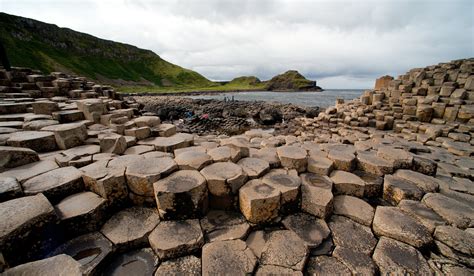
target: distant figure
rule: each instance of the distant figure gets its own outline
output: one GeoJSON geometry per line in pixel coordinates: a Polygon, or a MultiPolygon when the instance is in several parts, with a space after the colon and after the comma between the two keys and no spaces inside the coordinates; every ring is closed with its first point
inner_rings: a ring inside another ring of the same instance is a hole
{"type": "Polygon", "coordinates": [[[4,47],[2,42],[0,40],[0,58],[2,65],[7,71],[11,71],[11,67],[7,56],[6,51],[4,47]]]}
{"type": "Polygon", "coordinates": [[[234,102],[234,96],[232,96],[232,102],[234,102]]]}

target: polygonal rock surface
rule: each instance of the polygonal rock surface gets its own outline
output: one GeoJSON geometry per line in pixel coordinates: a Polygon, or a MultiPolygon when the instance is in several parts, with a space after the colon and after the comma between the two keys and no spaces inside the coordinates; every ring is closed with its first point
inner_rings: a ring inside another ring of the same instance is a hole
{"type": "Polygon", "coordinates": [[[83,274],[89,275],[97,273],[97,268],[101,263],[112,251],[113,244],[99,232],[88,233],[68,241],[57,248],[50,254],[52,256],[62,254],[66,254],[72,257],[81,264],[81,270],[83,274]]]}
{"type": "Polygon", "coordinates": [[[430,208],[451,224],[460,228],[466,228],[474,226],[474,213],[473,209],[469,206],[460,202],[457,200],[438,193],[429,193],[424,196],[422,201],[430,208]]]}
{"type": "Polygon", "coordinates": [[[194,256],[190,255],[191,256],[186,256],[166,261],[160,264],[154,275],[157,276],[180,275],[185,275],[200,276],[202,268],[200,259],[194,256]]]}
{"type": "Polygon", "coordinates": [[[270,170],[270,165],[267,161],[260,159],[249,157],[239,160],[237,164],[242,167],[242,168],[247,175],[248,175],[249,179],[255,179],[260,177],[266,173],[270,170]]]}
{"type": "Polygon", "coordinates": [[[383,198],[394,205],[398,204],[401,200],[406,199],[421,200],[423,195],[423,191],[416,185],[410,181],[406,180],[406,179],[391,175],[385,175],[384,179],[383,192],[383,198]]]}
{"type": "Polygon", "coordinates": [[[31,149],[14,147],[0,146],[0,168],[12,168],[28,164],[33,162],[40,161],[37,153],[31,149]]]}
{"type": "Polygon", "coordinates": [[[6,271],[3,275],[62,275],[79,276],[83,275],[81,271],[81,265],[75,260],[70,256],[63,254],[41,260],[20,265],[10,269],[6,271]]]}
{"type": "Polygon", "coordinates": [[[332,160],[320,155],[310,155],[310,157],[308,157],[308,172],[310,172],[322,175],[329,175],[332,171],[334,166],[334,162],[332,160]]]}
{"type": "Polygon", "coordinates": [[[4,177],[0,176],[0,202],[6,201],[18,197],[22,196],[23,194],[21,186],[15,178],[11,177],[4,177]]]}
{"type": "Polygon", "coordinates": [[[407,151],[402,149],[398,149],[393,147],[385,146],[383,146],[378,148],[377,155],[382,158],[392,163],[392,165],[395,169],[406,168],[410,168],[412,167],[413,159],[413,155],[407,151]]]}
{"type": "Polygon", "coordinates": [[[208,275],[245,274],[249,274],[254,271],[257,261],[256,257],[243,241],[239,240],[232,240],[230,241],[216,241],[205,245],[202,249],[202,275],[208,275]]]}
{"type": "Polygon", "coordinates": [[[367,254],[371,253],[377,242],[370,228],[362,225],[355,222],[350,219],[340,216],[332,216],[329,225],[335,245],[351,249],[354,251],[367,254]]]}
{"type": "Polygon", "coordinates": [[[175,134],[176,134],[176,126],[172,124],[161,124],[155,127],[155,128],[158,133],[160,137],[169,137],[175,134]]]}
{"type": "Polygon", "coordinates": [[[84,233],[97,230],[98,225],[102,224],[102,219],[104,215],[104,210],[106,206],[106,200],[98,195],[91,192],[83,192],[81,193],[75,194],[65,198],[55,206],[56,213],[61,220],[67,231],[71,233],[84,233]]]}
{"type": "Polygon", "coordinates": [[[208,185],[209,191],[212,195],[219,196],[224,196],[237,193],[240,187],[244,184],[247,179],[247,176],[243,170],[239,165],[229,162],[218,162],[208,166],[201,170],[201,174],[206,178],[208,185]]]}
{"type": "Polygon", "coordinates": [[[23,190],[26,195],[32,195],[42,193],[53,203],[57,202],[61,199],[69,195],[82,191],[84,187],[81,171],[73,167],[65,167],[61,168],[58,168],[32,178],[22,184],[23,190]]]}
{"type": "Polygon", "coordinates": [[[27,164],[22,166],[16,167],[0,174],[0,176],[9,177],[13,177],[17,179],[21,183],[22,183],[31,178],[59,167],[54,161],[48,160],[39,161],[27,164]]]}
{"type": "Polygon", "coordinates": [[[176,136],[179,134],[175,134],[175,135],[168,137],[154,137],[145,139],[138,142],[138,144],[149,145],[153,145],[157,151],[169,152],[173,152],[176,149],[183,148],[189,145],[189,142],[185,140],[185,138],[180,136],[176,136]]]}
{"type": "Polygon", "coordinates": [[[296,276],[300,275],[302,276],[304,274],[300,271],[295,271],[295,270],[279,266],[271,265],[260,265],[257,270],[256,274],[254,274],[258,276],[263,275],[291,275],[296,276]]]}
{"type": "Polygon", "coordinates": [[[200,222],[203,230],[205,234],[206,239],[211,242],[219,240],[227,240],[240,239],[246,236],[250,229],[250,226],[245,219],[241,214],[236,212],[216,210],[211,210],[200,222]]]}
{"type": "Polygon", "coordinates": [[[23,125],[23,129],[26,130],[39,130],[43,128],[48,126],[55,125],[59,124],[59,122],[55,120],[33,120],[35,121],[25,122],[23,125]]]}
{"type": "Polygon", "coordinates": [[[87,129],[85,125],[81,123],[72,123],[68,124],[62,124],[49,126],[42,129],[44,131],[52,131],[54,134],[56,142],[59,148],[64,150],[70,148],[78,146],[83,144],[88,137],[87,133],[87,129]]]}
{"type": "Polygon", "coordinates": [[[247,220],[253,223],[261,223],[272,220],[277,217],[280,204],[280,191],[269,185],[264,183],[257,178],[246,183],[239,191],[240,210],[247,220]]]}
{"type": "Polygon", "coordinates": [[[127,148],[127,142],[124,136],[118,134],[112,133],[105,133],[107,134],[103,134],[99,135],[98,140],[99,138],[100,144],[101,152],[105,153],[122,154],[124,153],[127,148]]]}
{"type": "Polygon", "coordinates": [[[175,160],[181,170],[200,170],[206,166],[212,163],[212,160],[210,156],[204,152],[193,150],[189,150],[191,151],[186,151],[176,155],[175,160]]]}
{"type": "Polygon", "coordinates": [[[383,178],[363,171],[355,171],[354,174],[355,174],[361,178],[365,183],[364,192],[364,197],[375,198],[373,197],[378,197],[382,194],[383,184],[383,178]]]}
{"type": "Polygon", "coordinates": [[[10,138],[6,141],[8,146],[29,148],[37,152],[46,152],[53,151],[57,149],[55,138],[53,132],[41,131],[23,131],[21,132],[17,132],[10,134],[10,138]]]}
{"type": "Polygon", "coordinates": [[[330,233],[330,231],[325,221],[312,216],[305,213],[297,213],[288,216],[282,221],[283,225],[288,229],[296,233],[306,244],[309,248],[314,248],[320,245],[322,241],[328,237],[330,233]]]}
{"type": "Polygon", "coordinates": [[[409,245],[392,239],[391,238],[381,237],[374,252],[373,257],[374,261],[378,265],[381,275],[431,275],[432,273],[427,262],[418,250],[409,245]]]}
{"type": "Polygon", "coordinates": [[[128,196],[128,192],[124,172],[125,172],[124,159],[127,158],[136,162],[139,159],[134,159],[132,155],[126,155],[114,159],[110,161],[106,159],[96,162],[82,168],[84,184],[90,190],[98,194],[109,201],[122,201],[128,196]]]}
{"type": "Polygon", "coordinates": [[[275,188],[279,191],[281,195],[280,202],[280,210],[285,213],[290,212],[299,208],[300,198],[300,193],[301,179],[297,176],[291,175],[281,172],[270,172],[261,179],[263,183],[275,188]]]}
{"type": "Polygon", "coordinates": [[[283,167],[290,169],[295,169],[299,172],[303,172],[306,170],[307,162],[307,152],[303,148],[294,146],[283,146],[278,148],[277,149],[277,153],[283,167]]]}
{"type": "Polygon", "coordinates": [[[128,148],[127,148],[123,154],[127,155],[128,154],[142,154],[155,151],[154,150],[154,146],[146,145],[139,145],[135,146],[132,147],[128,148]]]}
{"type": "Polygon", "coordinates": [[[335,192],[339,194],[351,195],[357,197],[363,197],[364,193],[365,186],[365,182],[361,178],[354,174],[345,171],[337,170],[332,172],[330,177],[334,184],[335,192]]]}
{"type": "Polygon", "coordinates": [[[261,263],[267,265],[275,265],[302,271],[305,264],[308,253],[308,250],[304,241],[297,236],[294,232],[286,230],[279,230],[270,233],[262,252],[261,263]]]}
{"type": "Polygon", "coordinates": [[[240,153],[239,151],[227,146],[220,146],[222,147],[218,147],[211,149],[207,152],[209,156],[213,159],[214,162],[224,162],[231,161],[236,162],[239,158],[240,160],[240,153]]]}
{"type": "Polygon", "coordinates": [[[410,170],[397,170],[394,175],[395,176],[405,179],[415,184],[425,193],[434,192],[438,191],[439,187],[438,181],[436,178],[429,176],[410,170]]]}
{"type": "Polygon", "coordinates": [[[275,168],[280,166],[280,160],[278,157],[276,148],[263,148],[258,150],[251,153],[250,156],[251,157],[260,159],[265,160],[269,163],[271,168],[275,168]]]}
{"type": "Polygon", "coordinates": [[[406,214],[396,207],[392,207],[378,206],[376,210],[373,222],[373,229],[375,234],[392,238],[409,244],[417,248],[425,246],[432,242],[431,234],[426,227],[425,227],[419,222],[406,214]]]}
{"type": "Polygon", "coordinates": [[[134,162],[127,166],[125,173],[126,178],[129,189],[134,193],[141,196],[154,196],[153,183],[157,181],[164,175],[168,175],[177,169],[177,165],[172,158],[166,157],[162,158],[148,158],[140,160],[134,162]]]}
{"type": "Polygon", "coordinates": [[[325,256],[318,256],[316,257],[310,257],[307,264],[306,269],[308,274],[315,275],[335,275],[348,276],[352,275],[349,269],[342,263],[333,257],[325,256]]]}
{"type": "Polygon", "coordinates": [[[343,150],[344,151],[336,150],[330,150],[328,154],[327,158],[333,161],[334,167],[337,170],[348,171],[352,171],[355,165],[355,156],[351,151],[343,150]]]}
{"type": "Polygon", "coordinates": [[[368,173],[373,174],[378,176],[382,176],[386,174],[389,174],[393,172],[393,167],[392,162],[386,160],[382,158],[377,156],[374,152],[367,152],[359,151],[357,154],[357,164],[358,168],[368,173]]]}
{"type": "Polygon", "coordinates": [[[319,218],[325,219],[330,216],[333,210],[333,195],[331,191],[332,189],[332,182],[330,178],[326,176],[323,176],[311,173],[307,173],[300,176],[302,180],[301,193],[301,209],[319,218]]]}
{"type": "Polygon", "coordinates": [[[108,266],[104,270],[103,275],[136,275],[139,271],[141,274],[139,275],[153,275],[154,272],[159,263],[159,258],[156,256],[151,248],[145,248],[121,254],[113,258],[108,266]]]}
{"type": "Polygon", "coordinates": [[[367,275],[375,275],[376,269],[376,265],[368,255],[360,252],[354,251],[351,249],[338,246],[333,250],[333,256],[335,257],[349,269],[354,276],[354,274],[367,275]]]}
{"type": "Polygon", "coordinates": [[[457,251],[472,257],[474,254],[474,234],[466,231],[461,230],[455,227],[449,226],[437,226],[434,234],[434,238],[439,241],[443,243],[457,251]]]}
{"type": "Polygon", "coordinates": [[[341,195],[334,198],[334,214],[342,215],[364,225],[369,226],[371,225],[375,211],[373,207],[369,204],[361,199],[351,196],[341,195]]]}
{"type": "Polygon", "coordinates": [[[432,234],[438,225],[445,225],[446,221],[431,209],[421,202],[412,200],[402,200],[398,205],[399,208],[422,223],[432,234]]]}
{"type": "Polygon", "coordinates": [[[148,235],[156,226],[160,221],[158,213],[156,209],[137,207],[133,207],[121,211],[112,216],[103,226],[100,231],[105,236],[117,247],[121,249],[128,249],[142,246],[147,244],[148,235]]]}
{"type": "Polygon", "coordinates": [[[163,221],[158,224],[158,225],[150,234],[148,238],[151,246],[155,252],[160,258],[162,260],[174,258],[188,255],[200,248],[204,243],[204,237],[200,225],[199,220],[193,220],[163,221]]]}

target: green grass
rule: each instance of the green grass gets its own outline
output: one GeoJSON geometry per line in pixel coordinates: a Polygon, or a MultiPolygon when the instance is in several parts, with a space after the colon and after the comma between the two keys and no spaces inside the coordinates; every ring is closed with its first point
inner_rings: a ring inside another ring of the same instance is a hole
{"type": "Polygon", "coordinates": [[[224,84],[217,83],[213,83],[207,86],[176,86],[172,87],[152,86],[123,86],[115,87],[117,91],[125,93],[151,93],[164,94],[168,93],[191,92],[199,91],[206,92],[246,91],[264,90],[266,84],[262,83],[254,85],[234,84],[230,83],[224,84]]]}

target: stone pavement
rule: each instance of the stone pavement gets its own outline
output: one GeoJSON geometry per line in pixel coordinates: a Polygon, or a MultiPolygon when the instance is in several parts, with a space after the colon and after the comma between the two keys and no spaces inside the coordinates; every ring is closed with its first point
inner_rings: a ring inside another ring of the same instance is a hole
{"type": "Polygon", "coordinates": [[[413,70],[397,79],[378,83],[378,90],[366,92],[356,103],[338,105],[315,119],[300,118],[287,128],[299,127],[290,134],[283,135],[267,130],[254,129],[237,136],[203,136],[177,132],[173,125],[161,123],[160,116],[142,112],[138,103],[120,97],[112,88],[60,73],[44,75],[30,69],[16,69],[11,72],[0,71],[0,269],[9,275],[43,272],[68,275],[127,274],[159,275],[180,274],[204,275],[229,274],[344,274],[407,274],[472,275],[474,264],[474,120],[472,116],[474,85],[474,61],[469,59],[413,70]],[[360,123],[367,120],[358,111],[370,117],[367,126],[360,123]],[[354,115],[348,111],[357,105],[354,115]]]}

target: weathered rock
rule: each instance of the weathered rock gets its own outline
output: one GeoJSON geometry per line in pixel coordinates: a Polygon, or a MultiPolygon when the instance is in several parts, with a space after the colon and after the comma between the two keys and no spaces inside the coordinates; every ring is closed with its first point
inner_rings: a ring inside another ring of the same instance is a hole
{"type": "Polygon", "coordinates": [[[167,157],[159,158],[155,158],[146,158],[133,163],[127,166],[125,173],[126,178],[129,189],[134,193],[141,196],[154,197],[153,183],[159,180],[162,176],[166,176],[173,172],[173,171],[177,170],[177,165],[172,158],[167,157]]]}
{"type": "Polygon", "coordinates": [[[142,116],[137,118],[136,118],[133,120],[138,127],[142,127],[146,126],[151,128],[159,126],[161,122],[160,118],[157,116],[142,116]]]}
{"type": "Polygon", "coordinates": [[[20,265],[10,269],[6,271],[3,275],[59,275],[82,276],[81,266],[80,264],[70,256],[63,254],[41,260],[20,265]]]}
{"type": "Polygon", "coordinates": [[[342,215],[351,219],[359,223],[370,227],[374,216],[375,211],[373,207],[366,202],[361,199],[351,196],[342,195],[334,197],[334,214],[342,215]]]}
{"type": "Polygon", "coordinates": [[[350,219],[340,216],[332,216],[329,225],[335,245],[353,250],[353,251],[370,255],[375,246],[377,242],[370,228],[355,222],[350,219]]]}
{"type": "Polygon", "coordinates": [[[81,266],[81,272],[85,275],[93,275],[98,272],[100,266],[103,260],[107,258],[112,251],[113,244],[99,232],[88,233],[68,241],[57,248],[50,253],[50,257],[61,254],[65,254],[73,257],[81,266]]]}
{"type": "Polygon", "coordinates": [[[39,130],[43,128],[48,126],[55,125],[59,124],[59,121],[47,119],[43,120],[36,120],[28,122],[25,122],[23,125],[23,129],[26,130],[39,130]]]}
{"type": "Polygon", "coordinates": [[[78,146],[83,144],[86,139],[88,138],[86,126],[81,123],[71,123],[67,124],[63,124],[48,126],[40,130],[49,131],[53,132],[55,137],[56,143],[60,149],[64,149],[63,150],[78,146]]]}
{"type": "Polygon", "coordinates": [[[398,204],[401,200],[406,199],[421,200],[424,193],[419,187],[410,181],[406,180],[406,179],[395,176],[389,175],[385,175],[384,179],[383,192],[383,198],[394,205],[398,204]]]}
{"type": "Polygon", "coordinates": [[[311,173],[307,173],[300,176],[302,180],[301,193],[301,209],[306,212],[311,214],[319,218],[325,219],[329,217],[333,210],[333,205],[332,182],[330,178],[326,176],[322,176],[311,173]]]}
{"type": "Polygon", "coordinates": [[[199,217],[207,212],[208,202],[206,179],[197,171],[185,170],[176,172],[169,176],[153,184],[156,201],[161,219],[182,219],[199,217]]]}
{"type": "Polygon", "coordinates": [[[409,170],[397,170],[395,174],[393,175],[398,177],[403,178],[417,185],[424,193],[435,192],[439,190],[439,187],[438,180],[433,177],[409,170]]]}
{"type": "Polygon", "coordinates": [[[242,167],[243,171],[248,175],[249,179],[255,179],[260,177],[266,173],[270,170],[270,165],[267,161],[260,159],[249,157],[240,160],[237,164],[242,167]]]}
{"type": "Polygon", "coordinates": [[[66,197],[54,207],[67,235],[73,236],[75,234],[81,234],[98,230],[98,228],[103,222],[107,205],[107,201],[98,195],[91,192],[83,192],[66,197]]]}
{"type": "Polygon", "coordinates": [[[281,195],[280,200],[280,211],[284,213],[291,212],[300,208],[300,192],[301,180],[299,177],[280,172],[276,172],[274,173],[270,172],[262,178],[262,182],[274,188],[279,191],[281,195]]]}
{"type": "Polygon", "coordinates": [[[42,114],[51,115],[53,112],[58,111],[59,111],[59,107],[58,103],[50,101],[37,101],[32,103],[33,112],[36,114],[42,114]]]}
{"type": "Polygon", "coordinates": [[[172,152],[176,149],[183,148],[190,145],[190,143],[183,137],[177,135],[179,134],[175,134],[175,135],[168,137],[152,137],[145,139],[139,141],[138,144],[145,145],[153,145],[157,151],[170,152],[172,152]]]}
{"type": "Polygon", "coordinates": [[[359,169],[371,174],[379,176],[382,176],[386,174],[391,174],[393,171],[393,167],[392,162],[388,161],[387,160],[377,156],[374,152],[363,152],[359,151],[357,154],[357,166],[359,169]]]}
{"type": "Polygon", "coordinates": [[[303,172],[306,171],[307,163],[307,151],[299,147],[293,146],[283,146],[278,148],[277,149],[277,153],[283,167],[290,169],[295,169],[299,172],[303,172]]]}
{"type": "Polygon", "coordinates": [[[241,214],[236,212],[216,210],[211,210],[200,222],[201,226],[205,235],[206,239],[211,242],[221,240],[228,240],[241,239],[245,237],[248,233],[250,229],[250,226],[245,219],[241,214]]]}
{"type": "Polygon", "coordinates": [[[310,155],[308,158],[308,172],[315,173],[321,175],[329,175],[332,171],[334,166],[334,162],[330,159],[323,156],[315,155],[310,155]]]}
{"type": "Polygon", "coordinates": [[[52,115],[53,119],[59,121],[60,125],[61,124],[71,123],[86,119],[84,117],[84,113],[78,110],[63,110],[61,111],[53,112],[52,115]]]}
{"type": "Polygon", "coordinates": [[[255,179],[247,182],[239,191],[239,195],[240,209],[242,213],[246,218],[249,221],[257,224],[269,221],[277,217],[280,205],[280,191],[268,184],[263,183],[260,179],[255,179]]]}
{"type": "Polygon", "coordinates": [[[415,275],[429,275],[433,274],[427,262],[419,251],[411,246],[393,239],[385,237],[381,237],[374,252],[373,258],[376,264],[378,265],[381,275],[404,275],[408,274],[415,275]]]}
{"type": "Polygon", "coordinates": [[[158,213],[156,209],[137,207],[132,207],[121,211],[112,216],[102,227],[100,231],[106,237],[113,243],[115,247],[121,250],[126,250],[143,247],[143,246],[147,245],[149,233],[157,226],[160,221],[158,213]]]}
{"type": "MultiPolygon", "coordinates": [[[[108,201],[119,203],[128,197],[128,191],[124,173],[125,171],[125,166],[120,162],[125,163],[125,158],[134,157],[131,155],[121,156],[110,161],[106,159],[96,162],[81,168],[83,174],[83,178],[86,188],[98,194],[105,199],[110,200],[108,201]]],[[[130,158],[130,161],[136,161],[136,158],[130,158]]]]}
{"type": "Polygon", "coordinates": [[[172,124],[160,124],[160,125],[155,127],[155,129],[158,133],[160,137],[169,137],[175,134],[176,134],[176,126],[175,126],[172,124]]]}
{"type": "Polygon", "coordinates": [[[428,193],[423,197],[422,202],[432,209],[444,219],[451,224],[460,228],[466,228],[474,226],[474,212],[472,208],[468,205],[462,203],[457,200],[438,193],[428,193]]]}
{"type": "Polygon", "coordinates": [[[353,170],[355,166],[355,156],[352,151],[346,150],[338,150],[334,149],[329,151],[327,158],[333,161],[334,167],[334,169],[338,170],[347,171],[349,172],[353,170]]]}
{"type": "Polygon", "coordinates": [[[441,242],[452,248],[456,251],[466,255],[467,256],[474,256],[474,234],[464,231],[452,226],[441,226],[443,225],[437,227],[434,233],[434,237],[436,240],[441,242]]]}
{"type": "Polygon", "coordinates": [[[335,191],[337,194],[341,194],[350,195],[358,197],[363,197],[364,193],[365,186],[365,182],[361,178],[354,174],[345,171],[337,170],[332,172],[330,177],[334,184],[335,191]]]}
{"type": "Polygon", "coordinates": [[[193,150],[189,150],[176,155],[175,160],[181,170],[200,170],[212,163],[212,159],[207,153],[199,151],[193,150]]]}
{"type": "Polygon", "coordinates": [[[154,275],[157,276],[180,275],[185,275],[200,276],[202,271],[201,260],[194,256],[190,255],[162,262],[156,271],[154,275]]]}
{"type": "Polygon", "coordinates": [[[53,204],[58,202],[63,198],[72,194],[80,192],[84,189],[84,185],[81,171],[73,167],[62,167],[39,175],[28,180],[22,184],[23,190],[26,195],[34,195],[42,192],[53,204]]]}
{"type": "Polygon", "coordinates": [[[446,221],[431,209],[424,204],[418,201],[410,200],[403,200],[399,202],[398,206],[401,210],[405,212],[419,221],[432,233],[433,233],[437,225],[445,225],[446,221]]]}
{"type": "Polygon", "coordinates": [[[257,261],[256,257],[243,241],[239,240],[233,240],[231,241],[217,241],[204,245],[202,252],[202,275],[213,275],[236,274],[249,274],[254,271],[257,261]]]}
{"type": "Polygon", "coordinates": [[[250,156],[251,157],[260,159],[265,160],[269,163],[271,168],[275,168],[280,167],[281,163],[279,158],[277,154],[277,149],[275,148],[263,148],[258,150],[251,153],[250,156]]]}
{"type": "Polygon", "coordinates": [[[14,147],[0,146],[0,168],[12,168],[28,164],[34,162],[39,161],[38,154],[34,151],[30,149],[14,147]]]}
{"type": "Polygon", "coordinates": [[[10,134],[10,138],[6,141],[8,146],[17,147],[29,148],[37,152],[46,152],[53,151],[57,149],[55,138],[53,132],[39,131],[23,131],[21,132],[17,132],[10,134]]]}
{"type": "Polygon", "coordinates": [[[145,248],[121,254],[117,256],[111,260],[109,265],[104,269],[103,273],[106,275],[134,275],[140,272],[140,275],[153,275],[159,263],[159,259],[153,252],[152,248],[145,248]]]}
{"type": "Polygon", "coordinates": [[[24,183],[27,180],[31,178],[46,172],[50,171],[59,167],[54,161],[48,160],[39,161],[20,166],[14,168],[0,174],[0,177],[13,177],[17,179],[20,183],[24,183]]]}
{"type": "Polygon", "coordinates": [[[425,227],[419,222],[406,214],[396,207],[392,207],[378,206],[376,210],[373,222],[373,229],[375,234],[392,238],[409,244],[418,248],[426,246],[432,242],[431,234],[426,227],[425,227]]]}
{"type": "Polygon", "coordinates": [[[113,133],[106,133],[108,134],[103,134],[99,135],[99,137],[101,152],[108,153],[119,154],[123,154],[127,148],[127,143],[125,137],[121,135],[113,133]]]}
{"type": "Polygon", "coordinates": [[[349,269],[354,276],[354,274],[369,275],[375,275],[376,271],[376,265],[369,256],[365,254],[360,252],[354,251],[352,249],[338,246],[333,250],[333,257],[335,257],[349,269]]]}
{"type": "Polygon", "coordinates": [[[412,154],[405,150],[387,146],[383,146],[378,148],[377,155],[382,158],[387,160],[387,161],[391,162],[394,169],[407,168],[412,168],[413,158],[412,154]]]}
{"type": "Polygon", "coordinates": [[[316,257],[310,257],[308,261],[307,268],[307,273],[311,275],[331,275],[331,274],[344,276],[348,276],[352,275],[350,270],[342,263],[333,257],[325,256],[318,256],[316,257]]]}
{"type": "Polygon", "coordinates": [[[4,177],[0,176],[0,202],[6,201],[12,199],[19,197],[20,197],[24,194],[23,193],[21,186],[15,178],[11,177],[4,177]]]}
{"type": "Polygon", "coordinates": [[[306,243],[307,247],[311,248],[315,248],[321,244],[323,240],[329,237],[330,231],[325,221],[314,217],[305,213],[298,213],[287,216],[282,222],[285,227],[290,230],[294,232],[306,243]]]}
{"type": "Polygon", "coordinates": [[[127,155],[128,154],[143,154],[151,152],[154,152],[154,146],[146,145],[136,145],[138,146],[133,146],[129,148],[127,148],[123,154],[127,155]]]}
{"type": "Polygon", "coordinates": [[[265,265],[275,265],[297,270],[302,271],[306,262],[308,250],[304,241],[297,236],[294,232],[286,230],[279,230],[270,233],[262,252],[260,262],[265,265]]]}

